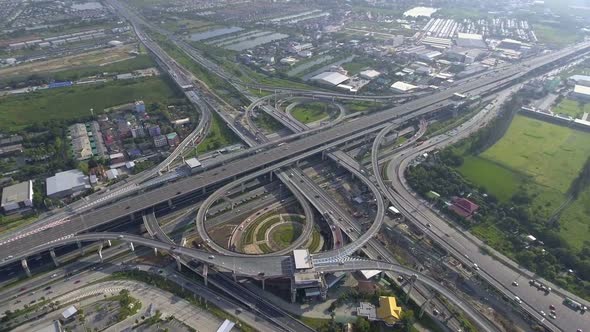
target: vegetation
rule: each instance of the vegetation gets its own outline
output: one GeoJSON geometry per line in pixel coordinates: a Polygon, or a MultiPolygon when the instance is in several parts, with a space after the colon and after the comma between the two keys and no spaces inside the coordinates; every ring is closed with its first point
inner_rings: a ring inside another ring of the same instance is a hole
{"type": "MultiPolygon", "coordinates": [[[[590,211],[586,208],[590,202],[590,163],[587,159],[590,154],[590,134],[517,115],[512,122],[511,110],[519,104],[515,103],[506,109],[498,119],[475,135],[456,146],[445,149],[425,163],[409,168],[406,175],[409,182],[416,191],[425,196],[431,190],[438,192],[445,200],[455,196],[466,196],[481,207],[471,220],[465,220],[449,211],[449,217],[499,251],[514,259],[527,268],[586,298],[590,298],[590,260],[586,257],[590,254],[589,229],[590,211]],[[528,234],[532,234],[544,243],[530,245],[522,239],[528,234]],[[575,275],[564,273],[567,269],[574,269],[575,275]]],[[[442,210],[446,210],[443,199],[434,203],[442,210]]]]}
{"type": "Polygon", "coordinates": [[[585,103],[578,101],[570,99],[564,99],[554,108],[551,110],[555,113],[563,114],[568,115],[574,118],[581,118],[584,113],[590,113],[590,104],[585,103]]]}
{"type": "Polygon", "coordinates": [[[281,248],[286,248],[296,240],[301,234],[302,229],[300,224],[287,223],[289,224],[283,224],[276,226],[273,230],[271,239],[273,243],[277,244],[281,248]]]}
{"type": "Polygon", "coordinates": [[[263,111],[259,111],[257,114],[255,121],[257,125],[266,130],[270,132],[275,132],[283,128],[283,125],[272,117],[270,115],[263,111]]]}
{"type": "MultiPolygon", "coordinates": [[[[264,241],[267,230],[274,225],[280,222],[280,218],[277,216],[270,219],[265,219],[262,221],[263,223],[259,228],[256,234],[256,241],[264,241]]],[[[253,223],[250,227],[254,229],[257,227],[258,223],[253,223]]]]}
{"type": "Polygon", "coordinates": [[[561,24],[556,25],[554,24],[547,24],[541,23],[539,24],[533,24],[533,28],[539,41],[546,44],[551,47],[560,48],[579,41],[583,39],[583,35],[577,27],[561,24]]]}
{"type": "Polygon", "coordinates": [[[120,307],[119,309],[118,320],[121,321],[125,320],[128,317],[132,316],[137,313],[140,309],[142,304],[139,300],[135,299],[129,295],[129,290],[124,289],[113,299],[119,302],[120,307]]]}
{"type": "Polygon", "coordinates": [[[102,113],[105,108],[144,99],[146,104],[154,102],[165,102],[182,97],[179,92],[165,80],[160,78],[146,78],[144,79],[117,81],[108,83],[42,90],[21,95],[0,97],[0,130],[11,131],[16,131],[35,123],[39,123],[51,120],[73,120],[91,116],[90,109],[94,110],[95,115],[102,113]]]}
{"type": "Polygon", "coordinates": [[[309,123],[321,120],[329,117],[328,108],[328,104],[321,102],[313,102],[299,105],[294,107],[291,112],[294,118],[303,123],[309,123]]]}
{"type": "Polygon", "coordinates": [[[318,252],[321,250],[320,243],[321,245],[321,235],[319,231],[315,228],[314,229],[312,232],[312,240],[309,246],[309,250],[313,253],[318,252]]]}
{"type": "Polygon", "coordinates": [[[224,124],[223,121],[217,114],[213,113],[212,118],[210,129],[208,134],[204,140],[198,145],[197,150],[198,153],[204,153],[219,149],[223,147],[238,143],[241,141],[238,138],[231,130],[231,129],[224,124]]]}

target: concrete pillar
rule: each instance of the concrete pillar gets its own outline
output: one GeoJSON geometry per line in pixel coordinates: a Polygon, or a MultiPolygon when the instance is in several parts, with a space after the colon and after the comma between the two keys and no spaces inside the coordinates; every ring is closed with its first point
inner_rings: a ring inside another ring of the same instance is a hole
{"type": "Polygon", "coordinates": [[[407,303],[409,299],[414,286],[415,280],[416,280],[415,276],[413,276],[410,278],[410,282],[408,292],[407,291],[405,302],[407,303]]]}
{"type": "Polygon", "coordinates": [[[99,247],[98,251],[98,255],[101,263],[103,263],[103,257],[102,252],[103,248],[102,243],[99,247]]]}
{"type": "Polygon", "coordinates": [[[423,318],[422,317],[426,308],[435,296],[434,292],[422,305],[419,312],[419,318],[423,318]]]}
{"type": "Polygon", "coordinates": [[[186,247],[187,239],[186,237],[182,237],[180,244],[180,245],[184,247],[185,245],[186,247]]]}
{"type": "Polygon", "coordinates": [[[296,288],[292,288],[291,291],[291,303],[295,303],[296,299],[296,292],[297,292],[296,288]]]}
{"type": "Polygon", "coordinates": [[[202,190],[202,194],[205,194],[206,192],[206,187],[203,187],[202,190]]]}
{"type": "Polygon", "coordinates": [[[177,267],[177,269],[179,272],[182,271],[182,264],[179,256],[175,256],[176,263],[177,267]]]}
{"type": "Polygon", "coordinates": [[[158,249],[157,248],[153,248],[154,252],[154,255],[157,256],[158,254],[158,249]]]}
{"type": "Polygon", "coordinates": [[[234,282],[238,283],[237,282],[237,276],[235,272],[236,271],[232,271],[232,275],[234,282]]]}
{"type": "Polygon", "coordinates": [[[56,267],[60,266],[59,265],[59,261],[58,261],[54,250],[52,250],[54,249],[50,250],[50,254],[52,259],[55,266],[56,267]]]}
{"type": "Polygon", "coordinates": [[[23,258],[21,261],[22,266],[26,273],[28,277],[31,277],[32,275],[30,270],[28,266],[28,264],[26,258],[23,258]]]}
{"type": "Polygon", "coordinates": [[[133,242],[129,242],[129,247],[132,252],[134,252],[135,248],[134,250],[134,246],[133,242]]]}
{"type": "Polygon", "coordinates": [[[107,240],[107,246],[110,247],[112,246],[111,240],[107,240]]]}
{"type": "Polygon", "coordinates": [[[168,203],[168,207],[171,208],[173,207],[172,199],[170,199],[166,202],[168,203]]]}
{"type": "Polygon", "coordinates": [[[326,150],[322,151],[322,160],[326,160],[326,151],[324,151],[326,150]]]}
{"type": "Polygon", "coordinates": [[[272,181],[273,179],[273,172],[271,171],[269,175],[269,180],[272,181]]]}
{"type": "Polygon", "coordinates": [[[85,254],[85,251],[82,245],[81,241],[78,240],[77,243],[77,245],[80,250],[80,254],[83,255],[85,254]]]}
{"type": "Polygon", "coordinates": [[[245,191],[245,184],[243,181],[240,185],[240,189],[242,193],[245,191]]]}
{"type": "Polygon", "coordinates": [[[208,284],[208,276],[207,278],[208,272],[208,266],[209,265],[205,264],[203,266],[203,271],[202,275],[203,273],[204,283],[206,287],[208,284]]]}
{"type": "Polygon", "coordinates": [[[265,278],[262,278],[261,281],[262,285],[262,289],[265,290],[265,278]]]}

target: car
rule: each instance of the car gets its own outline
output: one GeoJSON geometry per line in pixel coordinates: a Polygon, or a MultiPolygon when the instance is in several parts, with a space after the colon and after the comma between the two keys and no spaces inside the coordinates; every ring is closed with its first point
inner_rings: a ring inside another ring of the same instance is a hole
{"type": "Polygon", "coordinates": [[[522,302],[522,300],[517,296],[515,296],[514,299],[518,304],[521,304],[522,302]]]}
{"type": "Polygon", "coordinates": [[[340,261],[337,263],[340,265],[344,265],[344,262],[340,261]]]}
{"type": "Polygon", "coordinates": [[[546,317],[547,316],[545,312],[541,310],[539,313],[542,317],[546,317]]]}
{"type": "Polygon", "coordinates": [[[437,309],[433,309],[433,315],[438,316],[440,313],[437,309]]]}
{"type": "Polygon", "coordinates": [[[22,287],[21,289],[20,287],[20,291],[25,291],[26,289],[26,287],[22,287]]]}
{"type": "Polygon", "coordinates": [[[214,255],[209,255],[208,258],[210,259],[214,259],[215,258],[214,255]]]}
{"type": "Polygon", "coordinates": [[[553,311],[557,309],[556,308],[554,305],[549,305],[549,309],[553,311]]]}
{"type": "Polygon", "coordinates": [[[58,276],[57,275],[55,272],[54,274],[52,274],[50,278],[54,278],[58,276]]]}
{"type": "Polygon", "coordinates": [[[35,293],[35,291],[33,291],[29,293],[29,296],[33,296],[35,293]]]}
{"type": "Polygon", "coordinates": [[[479,270],[479,268],[477,264],[475,262],[472,266],[474,270],[477,270],[475,271],[479,270]]]}
{"type": "Polygon", "coordinates": [[[513,286],[517,287],[518,286],[518,282],[514,281],[512,283],[513,286]]]}
{"type": "Polygon", "coordinates": [[[78,280],[74,281],[74,284],[77,284],[81,282],[81,280],[78,280]]]}
{"type": "Polygon", "coordinates": [[[431,224],[429,222],[428,224],[427,222],[426,227],[431,228],[431,224]]]}
{"type": "Polygon", "coordinates": [[[576,332],[583,332],[583,330],[581,329],[577,329],[576,332]]]}
{"type": "Polygon", "coordinates": [[[47,286],[44,290],[47,290],[51,289],[51,286],[47,286]]]}
{"type": "Polygon", "coordinates": [[[119,240],[120,239],[123,239],[124,237],[124,235],[118,235],[119,240]]]}

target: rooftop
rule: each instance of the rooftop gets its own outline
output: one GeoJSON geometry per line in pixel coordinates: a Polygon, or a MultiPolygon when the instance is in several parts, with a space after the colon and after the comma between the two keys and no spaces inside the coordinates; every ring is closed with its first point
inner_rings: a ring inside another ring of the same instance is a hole
{"type": "Polygon", "coordinates": [[[349,79],[349,77],[340,73],[336,72],[323,72],[311,78],[311,80],[321,81],[329,84],[336,85],[337,85],[349,79]]]}
{"type": "Polygon", "coordinates": [[[196,158],[190,158],[185,161],[186,165],[192,169],[193,168],[200,167],[202,165],[200,161],[196,158]]]}
{"type": "Polygon", "coordinates": [[[590,96],[590,87],[585,86],[581,85],[575,85],[574,88],[574,93],[579,94],[587,95],[590,96]]]}
{"type": "Polygon", "coordinates": [[[397,305],[396,298],[391,296],[387,297],[382,295],[379,299],[379,306],[377,309],[377,317],[382,320],[388,325],[392,325],[401,319],[402,308],[397,305]]]}
{"type": "Polygon", "coordinates": [[[47,195],[50,196],[54,194],[66,191],[82,186],[86,185],[88,182],[88,178],[80,171],[76,169],[57,173],[53,177],[47,178],[47,195]]]}
{"type": "Polygon", "coordinates": [[[63,314],[61,314],[64,319],[68,319],[69,318],[77,313],[77,308],[76,310],[75,306],[70,306],[70,307],[66,309],[66,310],[61,313],[63,314]]]}
{"type": "Polygon", "coordinates": [[[23,182],[10,186],[3,188],[2,194],[1,203],[0,207],[4,208],[4,207],[26,201],[27,200],[32,201],[33,194],[32,181],[28,180],[30,181],[23,182]]]}
{"type": "Polygon", "coordinates": [[[312,262],[309,250],[305,249],[295,249],[297,250],[293,250],[293,254],[295,263],[295,268],[298,269],[307,269],[312,268],[312,262]]]}
{"type": "Polygon", "coordinates": [[[392,88],[402,92],[406,92],[414,89],[417,88],[417,87],[411,84],[400,81],[399,81],[392,84],[391,87],[392,88]]]}

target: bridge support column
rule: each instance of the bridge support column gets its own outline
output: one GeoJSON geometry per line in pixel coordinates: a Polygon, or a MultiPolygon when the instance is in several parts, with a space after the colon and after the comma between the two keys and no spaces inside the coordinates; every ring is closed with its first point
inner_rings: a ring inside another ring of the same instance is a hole
{"type": "Polygon", "coordinates": [[[168,207],[171,208],[173,207],[172,199],[170,199],[166,202],[168,203],[168,207]]]}
{"type": "Polygon", "coordinates": [[[30,270],[28,266],[28,264],[26,258],[23,258],[21,261],[22,266],[26,273],[28,277],[31,277],[32,275],[30,270]]]}
{"type": "Polygon", "coordinates": [[[430,303],[435,296],[434,292],[422,305],[420,309],[418,317],[421,318],[422,318],[423,315],[426,308],[430,303]]]}
{"type": "Polygon", "coordinates": [[[180,245],[184,247],[185,245],[186,247],[187,239],[186,237],[182,237],[180,244],[180,245]]]}
{"type": "Polygon", "coordinates": [[[129,247],[132,252],[134,252],[135,248],[134,250],[134,246],[133,242],[129,242],[129,247]]]}
{"type": "Polygon", "coordinates": [[[243,181],[240,186],[240,189],[242,193],[245,191],[245,184],[243,181]]]}
{"type": "Polygon", "coordinates": [[[202,190],[202,194],[205,194],[206,192],[206,187],[203,187],[202,190]]]}
{"type": "Polygon", "coordinates": [[[77,245],[80,250],[80,254],[83,255],[85,254],[85,251],[82,245],[81,241],[78,240],[77,243],[77,245]]]}
{"type": "Polygon", "coordinates": [[[158,254],[158,249],[157,248],[153,248],[154,252],[154,255],[157,256],[158,254]]]}
{"type": "Polygon", "coordinates": [[[236,271],[232,271],[232,277],[235,283],[236,282],[237,284],[237,276],[235,272],[236,271]]]}
{"type": "Polygon", "coordinates": [[[262,288],[263,292],[265,289],[265,278],[263,278],[261,280],[262,288]]]}
{"type": "Polygon", "coordinates": [[[178,272],[182,271],[182,264],[179,256],[175,256],[177,270],[180,271],[178,272]]]}
{"type": "Polygon", "coordinates": [[[107,246],[110,247],[112,246],[111,240],[107,240],[107,246]]]}
{"type": "Polygon", "coordinates": [[[55,251],[53,250],[54,249],[50,250],[50,255],[55,266],[56,267],[60,266],[59,265],[59,261],[57,259],[55,251]]]}
{"type": "Polygon", "coordinates": [[[203,273],[204,283],[206,287],[208,284],[208,265],[206,264],[203,265],[203,270],[202,275],[203,273]]]}
{"type": "Polygon", "coordinates": [[[272,170],[269,174],[269,181],[272,181],[273,179],[273,174],[272,170]]]}
{"type": "Polygon", "coordinates": [[[322,155],[320,156],[322,156],[322,160],[326,160],[326,152],[324,151],[322,151],[322,155]]]}
{"type": "Polygon", "coordinates": [[[295,164],[296,164],[297,167],[300,167],[301,160],[297,160],[295,164]]]}
{"type": "Polygon", "coordinates": [[[415,282],[417,278],[413,275],[412,277],[411,275],[410,282],[408,292],[407,291],[405,302],[407,303],[410,298],[411,293],[414,287],[415,282]]]}
{"type": "Polygon", "coordinates": [[[98,252],[99,259],[102,264],[104,262],[103,258],[102,249],[103,251],[103,246],[102,243],[99,247],[98,252]]]}
{"type": "Polygon", "coordinates": [[[291,294],[291,303],[295,303],[296,299],[297,289],[295,286],[295,282],[293,276],[291,279],[290,285],[291,283],[291,290],[290,288],[291,294]]]}
{"type": "Polygon", "coordinates": [[[324,302],[327,298],[327,296],[328,288],[324,278],[322,274],[321,280],[320,292],[320,296],[321,298],[324,302]]]}

